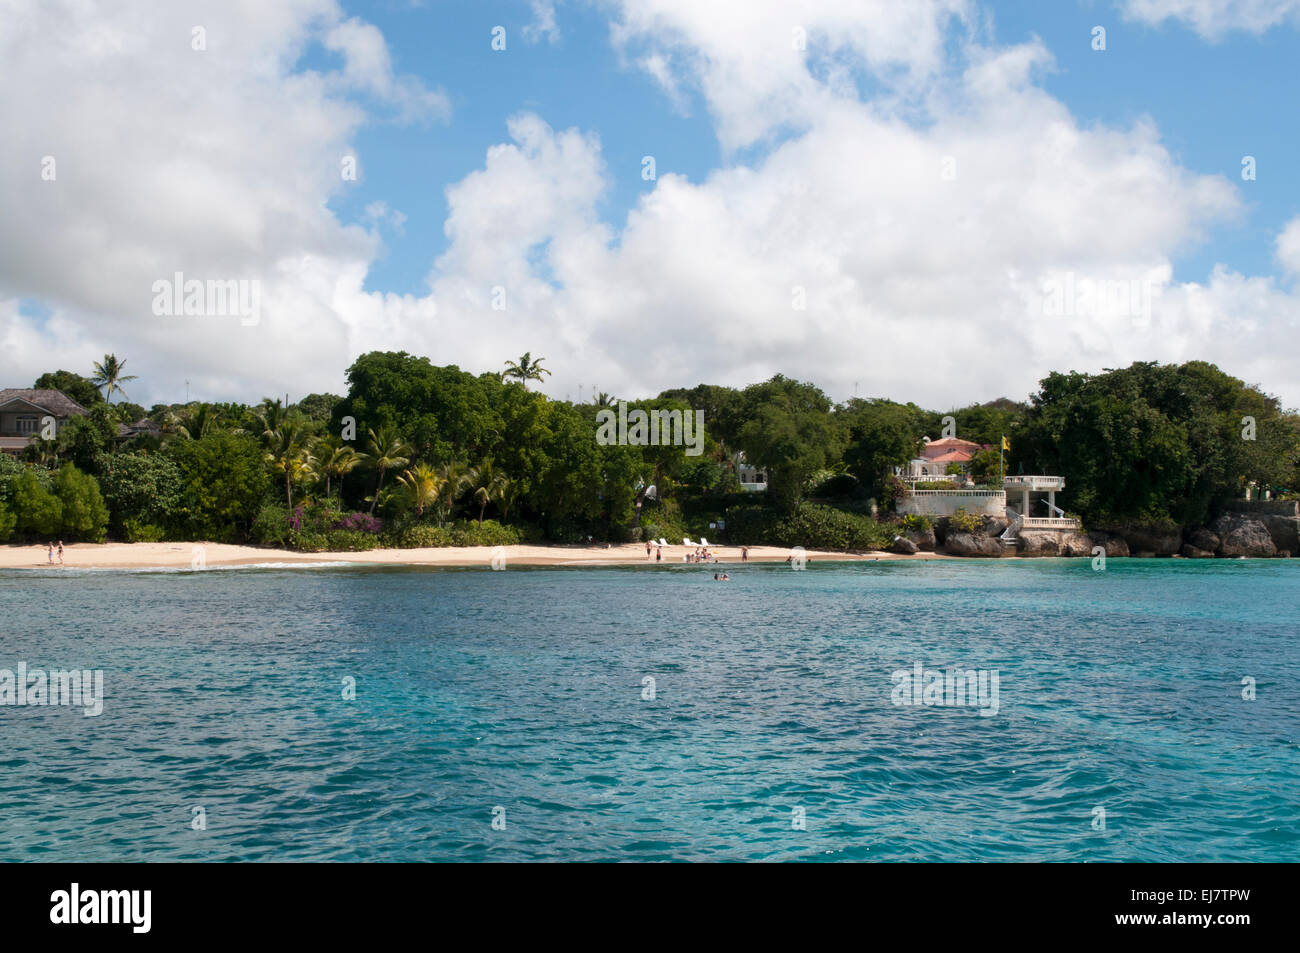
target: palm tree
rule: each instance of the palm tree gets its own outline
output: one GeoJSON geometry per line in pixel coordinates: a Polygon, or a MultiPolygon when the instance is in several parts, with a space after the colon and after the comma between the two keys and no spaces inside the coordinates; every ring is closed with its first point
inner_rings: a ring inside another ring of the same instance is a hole
{"type": "Polygon", "coordinates": [[[279,430],[282,424],[287,418],[287,412],[278,399],[263,398],[259,409],[254,412],[257,425],[260,429],[260,436],[264,443],[271,445],[275,443],[275,435],[279,430]]]}
{"type": "Polygon", "coordinates": [[[610,407],[615,406],[617,402],[616,398],[612,395],[602,391],[598,395],[595,401],[596,406],[603,407],[610,407]]]}
{"type": "Polygon", "coordinates": [[[498,500],[501,508],[502,522],[506,521],[510,508],[523,496],[524,485],[521,481],[502,476],[503,482],[498,500]]]}
{"type": "Polygon", "coordinates": [[[416,467],[406,470],[398,479],[410,492],[416,508],[417,517],[422,517],[426,505],[436,505],[443,491],[444,479],[437,471],[426,463],[420,463],[416,467]]]}
{"type": "Polygon", "coordinates": [[[480,506],[478,521],[480,529],[483,522],[485,508],[490,501],[501,498],[508,477],[501,473],[494,472],[492,461],[485,458],[478,466],[469,470],[466,475],[467,485],[472,489],[473,497],[480,506]]]}
{"type": "Polygon", "coordinates": [[[96,387],[104,388],[106,400],[111,403],[112,395],[116,392],[127,398],[126,392],[120,385],[124,382],[138,379],[133,375],[123,375],[125,360],[119,361],[114,354],[105,354],[103,362],[94,362],[94,374],[91,381],[96,387]]]}
{"type": "Polygon", "coordinates": [[[320,462],[320,471],[325,476],[327,501],[332,496],[332,478],[337,477],[340,485],[340,500],[342,479],[360,464],[364,457],[351,447],[342,445],[342,441],[338,437],[330,436],[317,441],[316,452],[320,462]]]}
{"type": "Polygon", "coordinates": [[[457,499],[467,486],[468,482],[467,478],[468,470],[463,464],[452,462],[439,467],[437,472],[442,482],[442,492],[438,502],[439,522],[445,522],[449,517],[457,499]]]}
{"type": "Polygon", "coordinates": [[[182,413],[172,415],[169,424],[172,430],[186,439],[198,440],[213,430],[216,425],[216,416],[215,409],[212,405],[203,403],[189,405],[182,413]]]}
{"type": "Polygon", "coordinates": [[[531,357],[531,352],[525,352],[518,362],[506,361],[506,369],[503,373],[503,378],[507,377],[516,379],[522,383],[526,389],[528,380],[543,381],[543,374],[548,376],[552,373],[540,365],[545,358],[540,357],[534,361],[531,357]]]}
{"type": "Polygon", "coordinates": [[[306,446],[308,434],[301,425],[294,421],[285,421],[268,438],[270,448],[266,456],[267,462],[271,464],[274,472],[284,473],[287,505],[292,508],[292,487],[293,483],[314,475],[315,458],[308,450],[306,446]]]}
{"type": "Polygon", "coordinates": [[[382,427],[378,432],[369,429],[369,454],[365,455],[379,468],[378,481],[369,512],[373,514],[387,469],[406,466],[410,459],[404,455],[410,453],[410,449],[398,436],[391,436],[382,427]]]}

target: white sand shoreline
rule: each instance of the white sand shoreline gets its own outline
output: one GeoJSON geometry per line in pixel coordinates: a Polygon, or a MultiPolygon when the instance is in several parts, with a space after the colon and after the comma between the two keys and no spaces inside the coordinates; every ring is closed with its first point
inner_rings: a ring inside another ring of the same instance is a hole
{"type": "MultiPolygon", "coordinates": [[[[202,568],[247,567],[272,564],[289,568],[324,568],[347,565],[490,567],[494,548],[485,546],[308,553],[262,547],[200,542],[110,543],[99,544],[77,543],[65,545],[63,567],[85,569],[192,569],[201,557],[202,568]]],[[[689,549],[681,545],[664,546],[662,563],[646,557],[644,544],[626,544],[610,546],[521,545],[504,547],[506,566],[684,565],[682,557],[689,549]]],[[[0,569],[59,569],[57,554],[52,568],[44,545],[0,545],[0,569]]],[[[907,556],[883,552],[854,553],[808,550],[807,557],[811,562],[953,559],[945,554],[923,553],[907,556]]],[[[789,548],[757,546],[749,548],[749,562],[761,563],[784,562],[790,555],[789,548]]],[[[717,556],[717,566],[736,566],[742,563],[740,546],[724,546],[711,549],[717,556]]]]}

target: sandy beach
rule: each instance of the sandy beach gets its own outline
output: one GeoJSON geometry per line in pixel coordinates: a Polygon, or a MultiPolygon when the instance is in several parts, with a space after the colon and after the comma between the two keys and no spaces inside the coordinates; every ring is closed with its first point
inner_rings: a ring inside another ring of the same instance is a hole
{"type": "MultiPolygon", "coordinates": [[[[271,548],[213,543],[109,543],[101,544],[78,543],[65,545],[64,567],[88,569],[165,569],[245,566],[264,564],[304,564],[340,563],[461,567],[490,566],[494,549],[490,547],[451,547],[412,549],[386,549],[363,552],[305,553],[271,548]]],[[[647,560],[644,544],[573,546],[524,545],[503,547],[506,566],[656,565],[653,552],[647,560]]],[[[44,545],[0,545],[0,569],[51,568],[44,545]]],[[[944,559],[955,557],[925,552],[909,556],[880,552],[860,554],[807,550],[808,561],[846,561],[944,559]]],[[[756,546],[749,549],[749,562],[783,562],[791,555],[788,548],[756,546]]],[[[717,566],[741,564],[740,547],[716,547],[717,566]]],[[[661,565],[682,564],[687,546],[665,546],[661,565]]]]}

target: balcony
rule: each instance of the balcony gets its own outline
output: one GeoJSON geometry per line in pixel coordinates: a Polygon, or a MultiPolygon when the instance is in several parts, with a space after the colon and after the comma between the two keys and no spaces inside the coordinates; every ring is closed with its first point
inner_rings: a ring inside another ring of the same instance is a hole
{"type": "Polygon", "coordinates": [[[1043,475],[1019,475],[1004,477],[1003,484],[1006,489],[1012,489],[1036,491],[1059,491],[1065,488],[1065,481],[1063,477],[1043,475]]]}

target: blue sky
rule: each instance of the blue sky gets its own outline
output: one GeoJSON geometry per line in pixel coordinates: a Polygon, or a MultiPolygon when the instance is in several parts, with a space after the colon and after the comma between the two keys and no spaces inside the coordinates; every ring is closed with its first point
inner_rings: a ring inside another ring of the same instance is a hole
{"type": "MultiPolygon", "coordinates": [[[[482,166],[487,148],[506,139],[505,118],[521,111],[535,112],[557,130],[573,126],[599,135],[613,186],[599,207],[603,220],[619,225],[650,185],[640,176],[642,155],[654,154],[660,174],[674,171],[698,182],[725,160],[702,97],[691,92],[684,112],[646,75],[611,46],[609,20],[599,7],[586,3],[563,3],[557,11],[558,38],[528,41],[522,31],[534,18],[528,2],[400,4],[353,1],[344,7],[383,29],[399,72],[410,72],[449,93],[451,119],[419,126],[369,125],[356,138],[365,178],[330,203],[344,220],[360,220],[368,203],[383,200],[406,215],[402,235],[385,229],[385,250],[367,276],[367,289],[416,294],[425,291],[430,264],[446,248],[444,187],[482,166]],[[498,24],[507,29],[507,51],[493,52],[489,32],[498,24]]],[[[981,5],[992,17],[992,40],[1006,45],[1041,38],[1057,62],[1041,83],[1083,122],[1125,126],[1150,116],[1177,162],[1196,172],[1226,175],[1241,191],[1245,213],[1239,222],[1219,225],[1204,241],[1181,249],[1175,260],[1175,281],[1204,280],[1216,263],[1247,274],[1273,271],[1273,243],[1284,224],[1300,210],[1300,124],[1287,118],[1284,105],[1300,101],[1296,30],[1285,25],[1260,35],[1237,31],[1210,43],[1176,20],[1157,26],[1125,21],[1110,4],[1088,0],[999,0],[981,5]],[[1257,159],[1257,180],[1241,181],[1241,161],[1248,154],[1257,159]],[[1107,31],[1105,52],[1092,50],[1092,29],[1101,24],[1107,31]]],[[[308,55],[304,68],[325,61],[308,55]]]]}
{"type": "Polygon", "coordinates": [[[179,399],[235,400],[346,389],[345,369],[366,350],[404,350],[481,373],[529,351],[554,372],[541,389],[559,399],[595,389],[630,398],[702,382],[742,386],[780,373],[815,382],[837,401],[858,392],[939,407],[1031,394],[1047,372],[1205,359],[1297,406],[1300,396],[1292,355],[1300,330],[1300,145],[1286,106],[1297,100],[1300,0],[804,0],[296,0],[294,4],[122,1],[85,10],[74,0],[10,0],[1,15],[0,206],[17,226],[0,233],[0,338],[17,384],[58,367],[87,370],[110,351],[130,360],[140,403],[179,399]],[[180,271],[190,280],[259,282],[259,315],[158,313],[151,288],[180,271]],[[340,161],[357,156],[360,180],[344,181],[340,161]],[[492,50],[493,27],[506,28],[506,51],[492,50]],[[1246,155],[1257,160],[1256,181],[1240,176],[1246,155]],[[1106,28],[1106,50],[1093,50],[1093,27],[1106,28]],[[642,179],[645,155],[654,156],[657,178],[642,179]]]}

